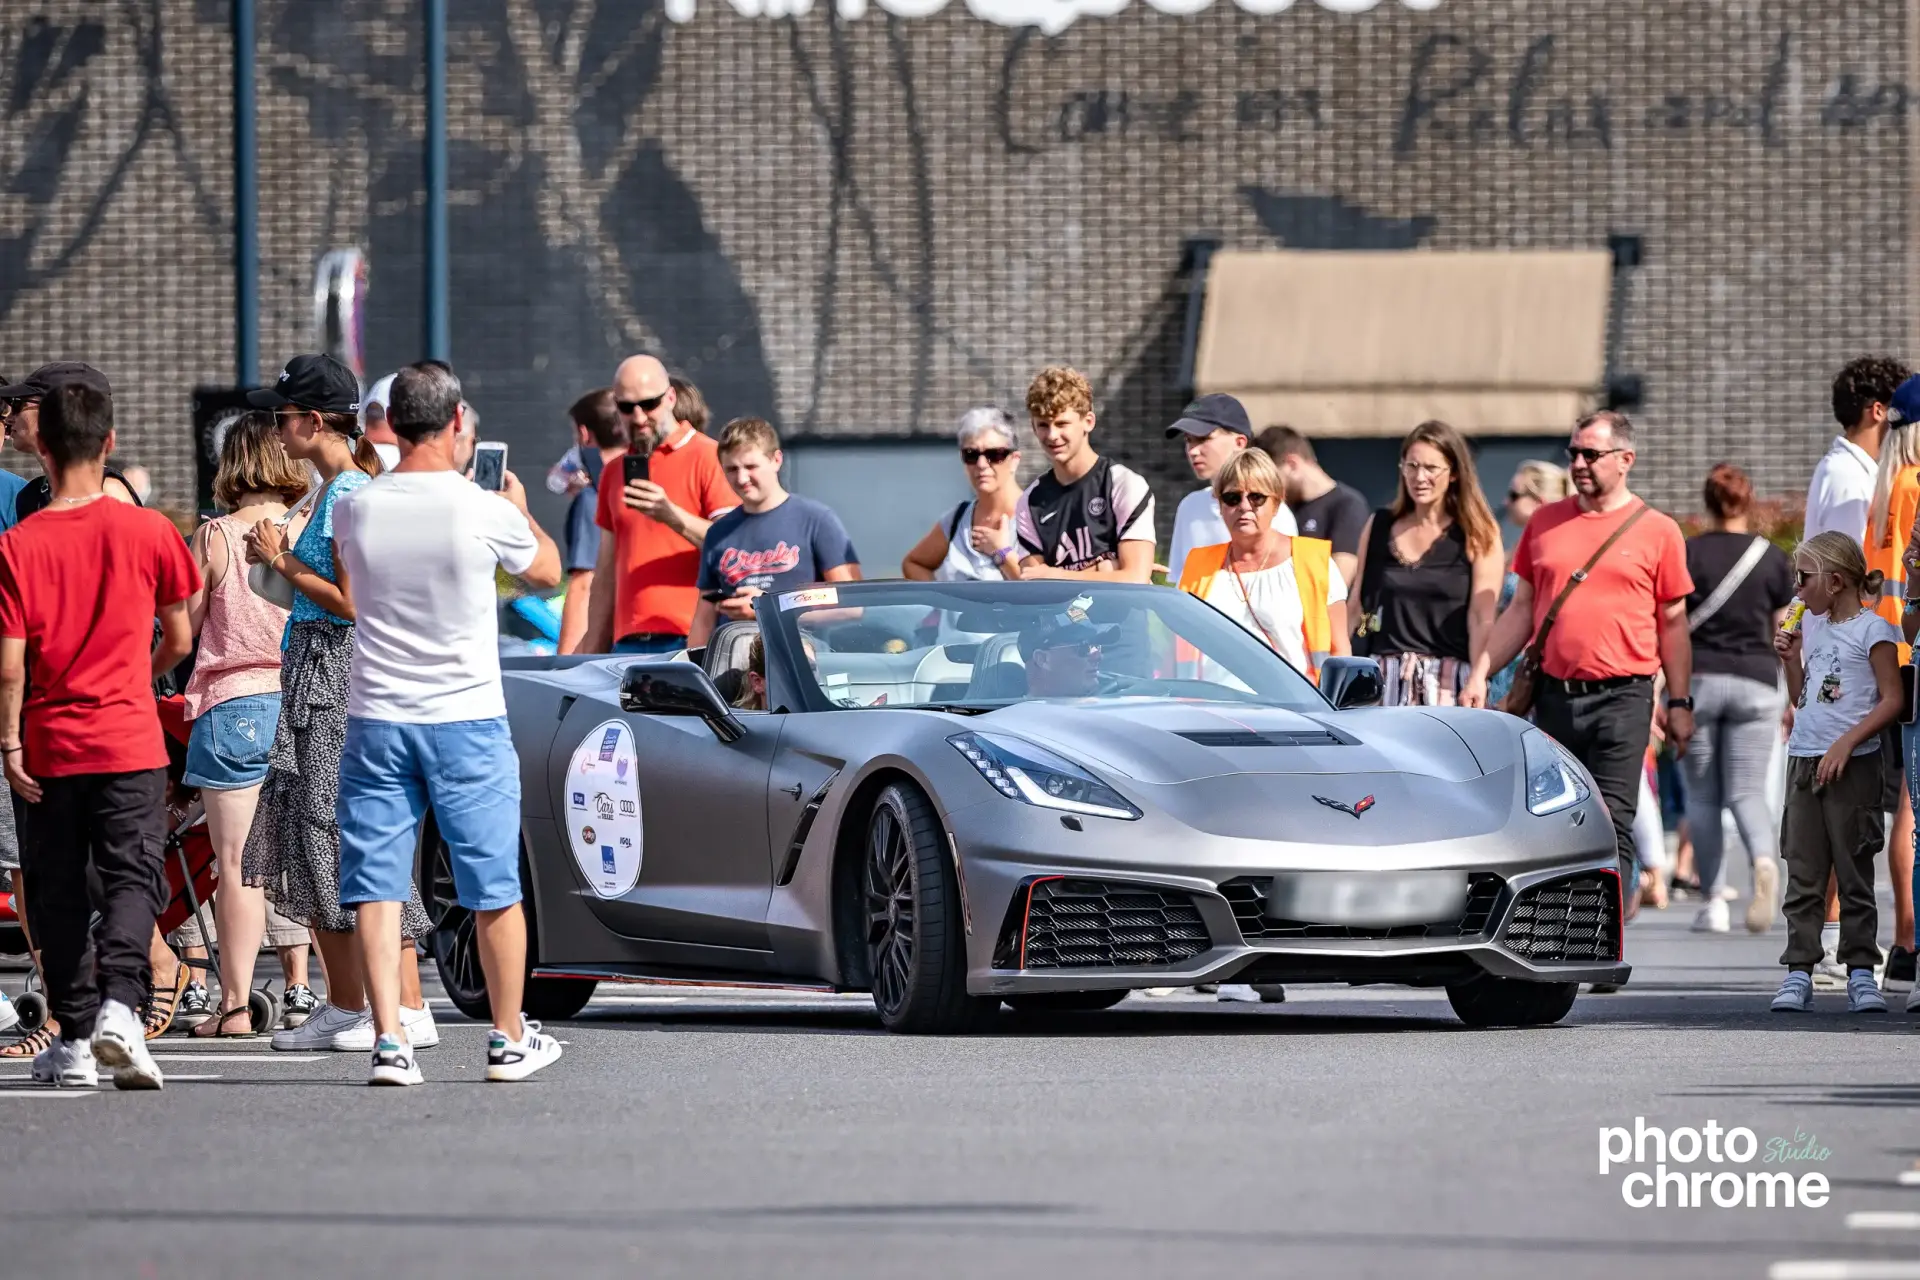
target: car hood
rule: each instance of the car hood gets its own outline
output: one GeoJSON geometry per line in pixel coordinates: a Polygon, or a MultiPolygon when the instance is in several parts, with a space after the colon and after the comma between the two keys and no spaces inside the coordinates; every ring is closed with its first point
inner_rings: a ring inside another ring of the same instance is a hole
{"type": "Polygon", "coordinates": [[[1462,737],[1442,720],[1416,709],[1302,713],[1277,708],[1140,698],[1016,703],[974,722],[981,729],[1011,733],[1138,783],[1163,786],[1233,775],[1405,775],[1451,784],[1479,779],[1489,771],[1462,737]]]}

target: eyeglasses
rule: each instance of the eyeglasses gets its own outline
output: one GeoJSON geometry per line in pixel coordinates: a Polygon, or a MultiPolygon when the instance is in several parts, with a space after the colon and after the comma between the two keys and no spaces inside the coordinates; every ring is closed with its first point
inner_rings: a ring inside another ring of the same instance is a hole
{"type": "Polygon", "coordinates": [[[637,412],[650,414],[655,411],[666,398],[670,389],[652,397],[636,400],[616,400],[616,406],[620,414],[630,416],[637,412]]]}
{"type": "Polygon", "coordinates": [[[972,466],[983,459],[996,466],[1003,463],[1014,454],[1015,450],[1011,448],[963,448],[960,452],[965,465],[972,466]]]}
{"type": "Polygon", "coordinates": [[[1507,496],[1507,501],[1510,503],[1518,502],[1530,496],[1532,496],[1516,489],[1510,489],[1507,496]]]}
{"type": "Polygon", "coordinates": [[[1071,644],[1048,646],[1048,652],[1064,655],[1070,655],[1083,660],[1089,660],[1099,655],[1101,648],[1100,644],[1088,642],[1080,642],[1071,644]]]}
{"type": "Polygon", "coordinates": [[[1221,505],[1225,508],[1237,508],[1243,505],[1254,511],[1259,511],[1271,498],[1270,494],[1229,490],[1223,492],[1220,496],[1221,505]]]}
{"type": "Polygon", "coordinates": [[[1822,571],[1817,571],[1796,570],[1796,581],[1797,585],[1802,586],[1814,579],[1822,576],[1822,571]]]}
{"type": "Polygon", "coordinates": [[[1590,466],[1597,463],[1599,459],[1614,454],[1626,452],[1625,448],[1598,449],[1574,447],[1568,447],[1565,452],[1569,462],[1584,461],[1590,466]]]}
{"type": "Polygon", "coordinates": [[[1401,472],[1407,477],[1437,479],[1449,473],[1451,469],[1449,464],[1426,464],[1404,459],[1400,465],[1401,472]]]}

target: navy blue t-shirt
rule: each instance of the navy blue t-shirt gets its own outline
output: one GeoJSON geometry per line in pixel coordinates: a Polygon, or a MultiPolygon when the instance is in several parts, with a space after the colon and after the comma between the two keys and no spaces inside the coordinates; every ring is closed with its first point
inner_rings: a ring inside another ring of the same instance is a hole
{"type": "Polygon", "coordinates": [[[738,507],[714,520],[703,543],[698,584],[702,593],[723,589],[731,596],[747,585],[769,592],[791,589],[819,580],[830,569],[858,562],[857,554],[838,516],[822,503],[792,494],[778,506],[757,515],[738,507]]]}

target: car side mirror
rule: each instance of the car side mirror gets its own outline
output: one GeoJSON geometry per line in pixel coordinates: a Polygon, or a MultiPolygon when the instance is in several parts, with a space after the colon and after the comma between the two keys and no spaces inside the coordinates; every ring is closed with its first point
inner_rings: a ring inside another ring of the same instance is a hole
{"type": "Polygon", "coordinates": [[[701,718],[722,742],[732,743],[744,735],[744,728],[706,673],[695,664],[676,660],[659,660],[633,664],[626,669],[620,689],[620,705],[627,712],[671,716],[693,716],[701,718]]]}
{"type": "Polygon", "coordinates": [[[1336,710],[1342,710],[1380,705],[1384,694],[1384,684],[1378,662],[1368,657],[1334,656],[1324,660],[1320,668],[1319,689],[1336,710]]]}

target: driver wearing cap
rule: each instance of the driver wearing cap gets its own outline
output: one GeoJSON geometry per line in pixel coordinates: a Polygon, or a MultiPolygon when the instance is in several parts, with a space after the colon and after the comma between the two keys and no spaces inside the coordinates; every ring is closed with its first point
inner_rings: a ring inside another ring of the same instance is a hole
{"type": "Polygon", "coordinates": [[[1086,610],[1091,601],[1083,595],[1070,603],[1062,613],[1049,615],[1023,629],[1017,642],[1024,661],[1029,697],[1088,697],[1097,693],[1102,645],[1110,642],[1119,632],[1118,626],[1097,626],[1090,621],[1086,610]]]}

